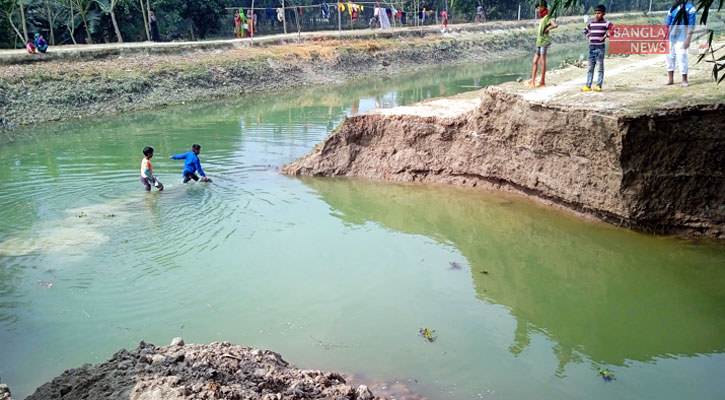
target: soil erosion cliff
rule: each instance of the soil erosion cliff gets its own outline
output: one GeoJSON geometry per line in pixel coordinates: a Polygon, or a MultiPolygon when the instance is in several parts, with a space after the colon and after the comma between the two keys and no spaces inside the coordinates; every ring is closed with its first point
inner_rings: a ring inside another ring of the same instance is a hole
{"type": "MultiPolygon", "coordinates": [[[[637,112],[585,107],[576,102],[537,101],[511,84],[448,99],[439,99],[405,107],[383,110],[349,118],[308,155],[284,167],[281,172],[289,175],[348,176],[391,181],[437,182],[515,191],[617,224],[647,231],[725,237],[725,137],[721,130],[725,123],[725,103],[711,104],[637,112]]],[[[565,91],[565,86],[553,91],[565,91]]]]}

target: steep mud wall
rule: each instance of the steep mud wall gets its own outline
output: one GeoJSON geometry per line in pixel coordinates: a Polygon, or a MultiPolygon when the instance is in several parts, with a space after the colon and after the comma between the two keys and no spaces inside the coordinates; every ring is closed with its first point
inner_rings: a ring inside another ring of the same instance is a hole
{"type": "Polygon", "coordinates": [[[677,110],[633,117],[566,107],[532,103],[501,88],[488,88],[473,111],[445,116],[401,114],[381,112],[349,118],[307,156],[284,167],[282,172],[291,175],[350,176],[393,181],[439,182],[515,191],[617,224],[649,231],[719,236],[725,232],[725,159],[725,138],[717,129],[725,124],[725,109],[723,105],[677,110]]]}

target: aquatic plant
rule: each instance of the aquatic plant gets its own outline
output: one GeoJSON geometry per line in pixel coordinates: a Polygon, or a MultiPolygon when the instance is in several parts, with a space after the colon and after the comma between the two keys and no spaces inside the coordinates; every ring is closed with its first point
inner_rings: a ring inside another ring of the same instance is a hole
{"type": "Polygon", "coordinates": [[[38,286],[41,287],[48,289],[52,288],[53,284],[53,283],[45,281],[39,280],[34,283],[38,286]]]}
{"type": "Polygon", "coordinates": [[[599,368],[598,369],[598,373],[602,376],[603,380],[607,382],[611,381],[615,378],[615,374],[607,369],[599,368]]]}
{"type": "Polygon", "coordinates": [[[421,328],[420,327],[419,332],[428,342],[433,342],[438,338],[432,334],[436,331],[435,330],[431,330],[428,328],[421,328]]]}

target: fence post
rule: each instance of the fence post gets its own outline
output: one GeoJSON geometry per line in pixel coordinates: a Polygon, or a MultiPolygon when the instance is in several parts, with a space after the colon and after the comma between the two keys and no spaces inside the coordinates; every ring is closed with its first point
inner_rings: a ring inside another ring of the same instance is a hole
{"type": "Polygon", "coordinates": [[[282,22],[283,24],[284,34],[287,34],[286,21],[286,13],[285,4],[284,0],[281,0],[283,13],[283,18],[282,22]]]}
{"type": "Polygon", "coordinates": [[[253,43],[254,35],[256,28],[254,24],[255,14],[256,16],[254,9],[254,4],[255,0],[252,0],[251,7],[252,15],[252,19],[249,23],[251,28],[250,31],[250,46],[253,47],[253,43]]]}

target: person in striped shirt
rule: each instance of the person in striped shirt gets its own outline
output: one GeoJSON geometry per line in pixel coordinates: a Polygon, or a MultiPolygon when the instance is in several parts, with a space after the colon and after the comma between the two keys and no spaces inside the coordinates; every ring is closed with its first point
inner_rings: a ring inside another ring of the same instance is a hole
{"type": "Polygon", "coordinates": [[[607,8],[603,5],[596,5],[594,15],[594,20],[589,22],[584,30],[585,35],[589,38],[589,65],[586,86],[581,89],[585,92],[592,90],[592,84],[594,72],[596,64],[599,64],[597,81],[597,85],[593,87],[593,91],[601,91],[604,77],[604,66],[605,40],[608,36],[611,25],[610,21],[605,21],[604,16],[607,8]]]}

